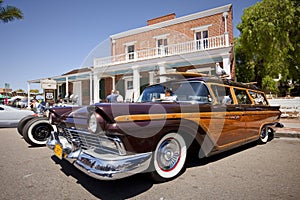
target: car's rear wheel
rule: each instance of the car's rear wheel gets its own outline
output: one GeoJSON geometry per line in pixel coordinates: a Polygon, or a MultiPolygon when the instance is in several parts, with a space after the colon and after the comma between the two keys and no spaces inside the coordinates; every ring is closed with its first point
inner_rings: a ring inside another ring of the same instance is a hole
{"type": "Polygon", "coordinates": [[[150,176],[154,181],[159,182],[164,182],[172,179],[179,175],[184,168],[187,154],[187,150],[186,143],[184,139],[180,134],[176,133],[170,133],[161,138],[157,145],[154,153],[153,154],[152,166],[153,168],[151,173],[150,171],[150,176]]]}
{"type": "Polygon", "coordinates": [[[48,138],[53,130],[53,128],[51,124],[49,122],[48,118],[42,117],[36,117],[38,118],[31,119],[25,126],[23,130],[23,136],[26,142],[31,145],[34,146],[42,146],[46,144],[48,138]]]}
{"type": "Polygon", "coordinates": [[[29,116],[26,116],[19,121],[17,128],[18,133],[22,136],[23,136],[23,129],[27,122],[32,119],[36,117],[37,116],[31,115],[27,115],[29,116]]]}
{"type": "Polygon", "coordinates": [[[270,127],[266,126],[264,126],[261,131],[260,136],[258,141],[260,144],[264,144],[268,142],[270,138],[271,136],[272,138],[273,131],[270,127]]]}

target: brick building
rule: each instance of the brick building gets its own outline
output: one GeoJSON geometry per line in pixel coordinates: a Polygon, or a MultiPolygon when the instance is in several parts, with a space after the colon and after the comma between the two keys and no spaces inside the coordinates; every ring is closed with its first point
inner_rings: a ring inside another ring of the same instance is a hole
{"type": "MultiPolygon", "coordinates": [[[[137,100],[141,92],[147,85],[160,82],[165,81],[167,77],[157,76],[164,73],[179,71],[183,72],[187,71],[198,72],[215,75],[217,62],[226,72],[230,78],[235,79],[234,65],[232,11],[232,4],[223,6],[180,17],[176,17],[174,13],[148,20],[146,26],[130,30],[116,34],[110,36],[110,57],[94,58],[94,66],[72,71],[57,77],[52,77],[57,83],[56,95],[67,96],[73,94],[79,97],[79,105],[85,105],[105,100],[107,95],[114,89],[118,90],[125,100],[129,102],[137,100]]],[[[39,83],[42,79],[36,80],[28,81],[28,89],[30,89],[30,83],[39,83]]]]}
{"type": "Polygon", "coordinates": [[[220,64],[229,76],[230,79],[235,77],[234,69],[232,13],[232,4],[227,5],[189,15],[178,17],[173,13],[147,21],[147,26],[138,28],[115,34],[110,36],[111,50],[111,56],[103,58],[95,58],[93,72],[93,90],[101,92],[94,92],[93,99],[95,103],[101,99],[105,99],[112,89],[117,89],[124,96],[126,101],[135,101],[139,96],[144,87],[147,85],[167,80],[163,77],[157,77],[157,75],[175,71],[194,71],[214,75],[216,63],[220,64]]]}

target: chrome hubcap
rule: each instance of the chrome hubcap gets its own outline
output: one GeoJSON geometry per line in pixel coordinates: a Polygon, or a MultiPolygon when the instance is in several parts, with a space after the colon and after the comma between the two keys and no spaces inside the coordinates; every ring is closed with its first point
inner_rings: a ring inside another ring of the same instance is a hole
{"type": "Polygon", "coordinates": [[[164,171],[168,171],[172,170],[176,166],[180,159],[181,150],[180,148],[180,144],[174,139],[170,138],[170,139],[165,140],[160,146],[157,153],[157,161],[160,168],[164,171]]]}

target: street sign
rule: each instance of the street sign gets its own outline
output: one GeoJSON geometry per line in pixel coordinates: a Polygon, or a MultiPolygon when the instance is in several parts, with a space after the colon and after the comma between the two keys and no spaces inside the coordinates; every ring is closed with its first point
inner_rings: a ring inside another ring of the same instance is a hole
{"type": "Polygon", "coordinates": [[[48,104],[53,105],[55,102],[54,93],[54,89],[46,89],[44,90],[45,98],[45,102],[50,103],[48,104]]]}
{"type": "Polygon", "coordinates": [[[44,89],[56,89],[57,87],[56,81],[52,79],[45,79],[41,81],[41,88],[44,89]]]}

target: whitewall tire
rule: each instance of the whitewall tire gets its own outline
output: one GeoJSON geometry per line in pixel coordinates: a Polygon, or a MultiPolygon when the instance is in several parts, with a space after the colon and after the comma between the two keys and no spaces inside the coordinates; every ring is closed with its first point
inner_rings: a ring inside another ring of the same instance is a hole
{"type": "Polygon", "coordinates": [[[53,130],[54,130],[52,125],[49,122],[48,118],[42,117],[37,117],[33,119],[32,119],[27,123],[23,129],[23,137],[25,141],[29,144],[33,146],[44,146],[46,143],[48,138],[53,130]]]}
{"type": "Polygon", "coordinates": [[[152,179],[158,182],[162,182],[170,180],[176,177],[184,168],[187,155],[187,150],[186,143],[184,139],[180,134],[176,133],[170,133],[161,138],[156,147],[155,152],[153,152],[153,172],[150,173],[152,179]]]}
{"type": "Polygon", "coordinates": [[[268,142],[270,134],[272,131],[272,129],[266,126],[264,127],[263,127],[260,133],[259,142],[259,143],[264,144],[268,142]]]}

